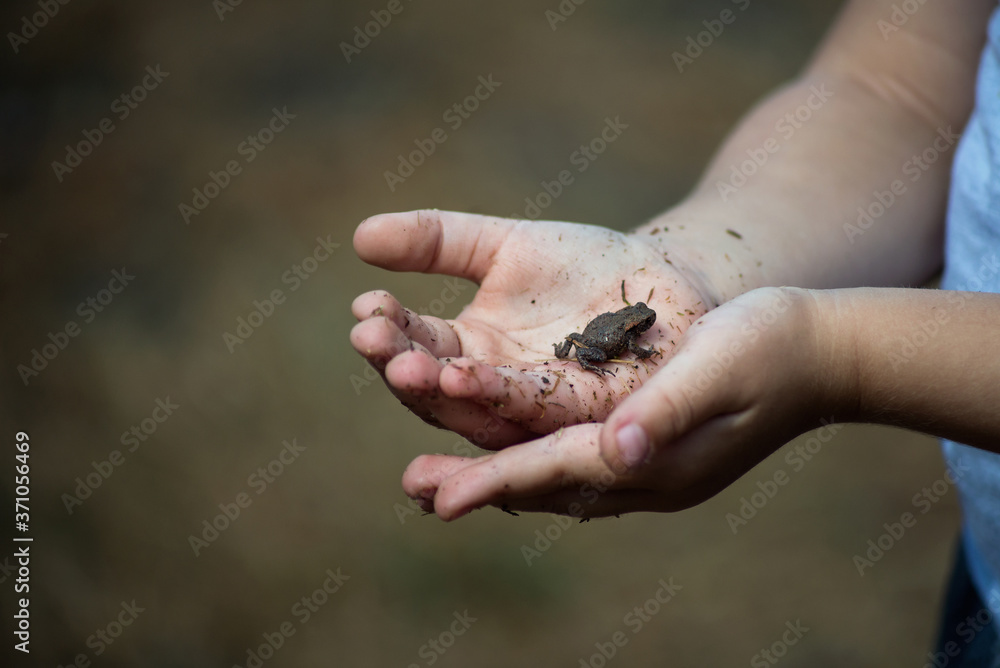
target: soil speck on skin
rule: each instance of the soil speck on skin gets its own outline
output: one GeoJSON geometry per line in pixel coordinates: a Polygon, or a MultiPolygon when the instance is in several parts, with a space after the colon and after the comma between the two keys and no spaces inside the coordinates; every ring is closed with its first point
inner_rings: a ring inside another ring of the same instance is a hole
{"type": "Polygon", "coordinates": [[[658,227],[654,227],[650,232],[650,236],[655,235],[659,233],[660,232],[660,228],[658,227]]]}
{"type": "Polygon", "coordinates": [[[550,380],[547,377],[543,376],[542,375],[541,380],[544,384],[550,384],[550,380]]]}

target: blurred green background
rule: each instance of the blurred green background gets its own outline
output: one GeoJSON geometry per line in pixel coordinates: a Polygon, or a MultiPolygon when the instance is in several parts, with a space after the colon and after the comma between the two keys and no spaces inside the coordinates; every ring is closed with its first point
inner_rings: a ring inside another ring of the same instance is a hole
{"type": "MultiPolygon", "coordinates": [[[[695,509],[672,515],[639,515],[560,527],[551,516],[511,516],[487,509],[451,525],[409,511],[398,481],[407,462],[422,452],[453,452],[461,439],[426,426],[397,403],[349,346],[350,302],[360,292],[384,287],[413,307],[429,308],[450,289],[441,277],[391,274],[362,265],[350,248],[354,227],[372,213],[427,207],[511,215],[569,164],[571,154],[599,133],[605,118],[620,116],[628,129],[542,216],[629,229],[677,201],[690,188],[719,141],[751,103],[799,71],[838,8],[836,2],[710,2],[585,2],[553,30],[545,11],[559,11],[559,3],[401,0],[399,13],[348,63],[343,49],[389,2],[95,2],[63,4],[29,40],[3,46],[0,257],[4,370],[0,408],[6,453],[20,429],[31,435],[32,653],[12,665],[69,666],[80,654],[97,666],[245,666],[281,626],[293,630],[262,666],[600,666],[615,634],[628,640],[608,663],[632,666],[741,666],[755,663],[797,621],[810,630],[779,659],[787,667],[922,665],[931,642],[958,519],[954,492],[943,495],[862,578],[853,561],[944,472],[934,440],[881,428],[844,428],[798,470],[783,449],[721,495],[695,509]],[[384,174],[438,126],[449,136],[406,181],[389,189],[384,174]],[[671,56],[728,7],[737,17],[681,74],[671,56]],[[726,519],[781,469],[790,479],[735,535],[726,519]],[[490,74],[502,85],[456,130],[442,116],[490,74]],[[242,344],[223,340],[275,289],[285,297],[242,344]],[[239,498],[250,503],[196,555],[190,539],[239,498]],[[196,216],[180,213],[231,160],[241,168],[196,216]],[[240,146],[284,108],[294,117],[261,151],[240,146]],[[65,344],[27,384],[18,369],[54,339],[65,344]],[[53,170],[87,134],[102,139],[69,173],[53,170]],[[158,67],[165,73],[122,118],[125,95],[158,67]],[[526,564],[522,546],[537,547],[538,530],[556,538],[539,557],[526,564]],[[647,603],[670,578],[683,588],[665,605],[647,603]],[[318,237],[339,245],[327,259],[310,263],[318,237]],[[106,288],[121,268],[135,277],[117,295],[106,288]],[[79,502],[66,501],[88,477],[101,483],[79,502]],[[319,593],[330,572],[341,575],[337,593],[319,593]],[[637,631],[635,607],[645,606],[648,618],[637,631]],[[80,327],[74,338],[59,337],[70,322],[80,327]],[[94,134],[106,117],[115,129],[94,134]],[[289,279],[297,265],[309,279],[289,279]]],[[[40,5],[19,0],[0,9],[3,32],[19,33],[40,5]]],[[[10,548],[0,576],[5,610],[14,609],[10,548]]],[[[12,470],[0,476],[6,507],[13,506],[12,470]]],[[[475,291],[469,286],[444,313],[453,316],[475,291]]]]}

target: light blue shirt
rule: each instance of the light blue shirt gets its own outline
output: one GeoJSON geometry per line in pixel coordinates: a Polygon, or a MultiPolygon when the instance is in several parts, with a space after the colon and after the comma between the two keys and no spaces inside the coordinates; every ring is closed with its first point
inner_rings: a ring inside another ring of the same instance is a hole
{"type": "MultiPolygon", "coordinates": [[[[1000,293],[1000,7],[989,22],[987,43],[980,62],[974,111],[957,149],[952,176],[952,187],[948,206],[944,274],[941,287],[948,290],[1000,293]]],[[[943,441],[943,451],[949,468],[957,478],[964,518],[964,537],[970,573],[982,599],[996,614],[1000,614],[1000,461],[1000,455],[949,441],[943,441]]],[[[968,350],[968,364],[975,365],[979,350],[968,350]]],[[[1000,619],[995,614],[994,621],[1000,631],[1000,619]]],[[[948,336],[944,325],[939,335],[948,336]]],[[[999,405],[990,410],[1000,411],[999,405]]]]}

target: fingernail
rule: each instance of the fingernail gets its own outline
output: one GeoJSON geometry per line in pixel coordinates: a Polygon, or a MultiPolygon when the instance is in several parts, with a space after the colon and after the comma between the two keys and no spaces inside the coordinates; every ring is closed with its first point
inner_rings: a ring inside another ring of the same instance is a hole
{"type": "Polygon", "coordinates": [[[639,425],[632,423],[619,429],[616,434],[619,456],[622,462],[630,469],[634,469],[641,465],[649,456],[650,450],[648,437],[639,425]]]}

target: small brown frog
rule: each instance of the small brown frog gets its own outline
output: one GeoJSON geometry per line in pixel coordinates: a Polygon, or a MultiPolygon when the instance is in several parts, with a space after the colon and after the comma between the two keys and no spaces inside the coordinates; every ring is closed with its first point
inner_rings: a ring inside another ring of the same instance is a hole
{"type": "Polygon", "coordinates": [[[583,333],[573,333],[567,336],[562,344],[554,344],[556,358],[563,359],[569,357],[572,347],[576,345],[576,357],[582,368],[598,373],[614,373],[596,366],[595,363],[601,363],[616,357],[627,349],[641,359],[645,359],[655,354],[662,354],[655,350],[642,348],[634,340],[652,326],[656,319],[656,312],[640,302],[613,313],[609,312],[597,316],[586,326],[583,333]]]}

